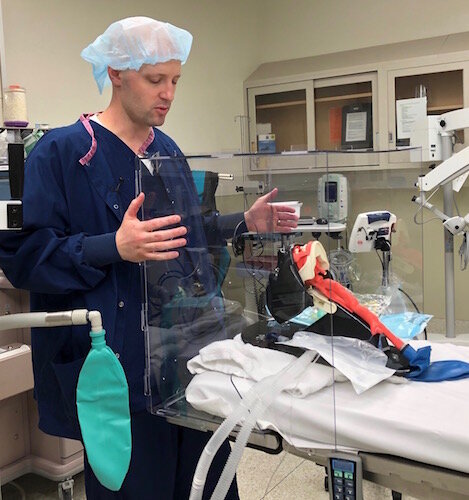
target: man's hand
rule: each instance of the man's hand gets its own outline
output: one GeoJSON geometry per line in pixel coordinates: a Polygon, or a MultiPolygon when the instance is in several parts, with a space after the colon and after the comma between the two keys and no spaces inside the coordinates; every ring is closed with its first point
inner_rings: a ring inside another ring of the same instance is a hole
{"type": "Polygon", "coordinates": [[[297,227],[298,217],[295,213],[294,208],[288,206],[276,205],[270,205],[277,195],[279,189],[275,188],[265,195],[257,199],[249,210],[244,213],[246,225],[249,231],[261,233],[274,232],[288,232],[297,227]]]}
{"type": "Polygon", "coordinates": [[[130,204],[125,214],[121,225],[116,234],[116,244],[118,252],[122,259],[131,262],[141,262],[147,260],[170,260],[179,257],[179,252],[175,249],[186,245],[186,239],[181,237],[187,233],[186,227],[182,226],[170,229],[163,229],[167,226],[177,224],[181,221],[180,215],[173,215],[151,219],[146,221],[139,221],[137,214],[144,201],[145,195],[141,192],[130,204]]]}

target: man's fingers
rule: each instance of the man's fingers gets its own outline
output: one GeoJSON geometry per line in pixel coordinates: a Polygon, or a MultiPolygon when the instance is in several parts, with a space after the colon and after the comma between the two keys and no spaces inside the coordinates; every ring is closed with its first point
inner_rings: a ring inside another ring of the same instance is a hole
{"type": "Polygon", "coordinates": [[[179,253],[176,249],[180,248],[186,245],[187,240],[183,238],[178,238],[178,239],[163,241],[147,244],[145,248],[144,260],[162,261],[175,259],[179,257],[179,253]]]}
{"type": "Polygon", "coordinates": [[[149,252],[144,255],[144,259],[142,260],[155,261],[162,261],[171,260],[175,259],[179,257],[179,252],[172,250],[174,251],[160,252],[149,252]]]}
{"type": "Polygon", "coordinates": [[[185,246],[187,244],[187,240],[184,238],[180,238],[176,239],[156,242],[145,245],[145,250],[152,252],[163,252],[171,250],[185,246]]]}
{"type": "Polygon", "coordinates": [[[168,240],[174,240],[175,238],[179,238],[183,236],[187,233],[187,228],[184,226],[180,226],[175,228],[169,229],[165,229],[153,231],[149,231],[144,233],[145,235],[142,240],[145,243],[149,243],[160,242],[168,240]]]}
{"type": "MultiPolygon", "coordinates": [[[[277,211],[273,216],[273,220],[274,224],[278,227],[287,228],[297,228],[299,217],[294,213],[294,209],[292,212],[281,212],[277,211]]],[[[289,208],[291,207],[286,207],[289,208]]]]}
{"type": "Polygon", "coordinates": [[[269,202],[273,201],[276,197],[278,192],[278,188],[274,188],[268,193],[259,198],[259,200],[263,199],[265,202],[269,202]]]}
{"type": "Polygon", "coordinates": [[[186,235],[187,233],[187,228],[184,226],[181,226],[171,229],[155,231],[153,234],[157,233],[156,240],[156,241],[169,240],[176,238],[179,238],[186,235]]]}
{"type": "Polygon", "coordinates": [[[137,197],[132,200],[126,212],[126,215],[132,218],[136,218],[139,210],[141,207],[144,201],[145,197],[144,193],[142,191],[137,197]]]}
{"type": "Polygon", "coordinates": [[[142,226],[144,230],[149,231],[153,231],[172,225],[177,224],[181,221],[181,217],[178,215],[170,215],[168,216],[158,217],[144,221],[142,222],[142,226]]]}
{"type": "Polygon", "coordinates": [[[277,205],[276,207],[275,205],[276,212],[278,217],[283,218],[291,218],[291,215],[295,213],[295,208],[285,205],[277,205]]]}
{"type": "Polygon", "coordinates": [[[277,223],[281,223],[285,225],[293,224],[297,224],[298,222],[298,217],[295,215],[289,215],[291,216],[278,214],[275,220],[277,223]]]}
{"type": "Polygon", "coordinates": [[[142,245],[136,257],[138,261],[153,260],[162,261],[175,259],[179,257],[179,253],[176,249],[183,247],[187,244],[187,240],[184,238],[178,238],[176,239],[171,239],[162,241],[150,242],[142,245]]]}

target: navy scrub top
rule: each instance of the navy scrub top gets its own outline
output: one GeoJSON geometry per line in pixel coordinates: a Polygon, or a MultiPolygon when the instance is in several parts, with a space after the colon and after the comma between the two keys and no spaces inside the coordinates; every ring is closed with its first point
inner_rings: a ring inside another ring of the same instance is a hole
{"type": "MultiPolygon", "coordinates": [[[[81,122],[50,131],[39,142],[27,158],[23,201],[24,223],[22,233],[0,233],[0,266],[14,287],[30,290],[31,311],[58,311],[82,308],[101,311],[108,345],[118,354],[129,383],[131,412],[141,411],[146,405],[144,393],[144,337],[141,327],[141,286],[139,265],[121,260],[115,244],[115,233],[131,200],[135,197],[135,154],[114,134],[97,123],[90,121],[96,139],[97,149],[86,165],[79,162],[90,149],[91,138],[81,122]]],[[[35,392],[40,415],[39,428],[50,434],[79,439],[80,433],[76,412],[76,386],[79,372],[90,347],[89,326],[79,326],[32,329],[32,345],[35,392]]],[[[190,227],[188,247],[173,264],[190,272],[192,266],[203,274],[197,278],[209,292],[214,281],[190,251],[233,236],[234,229],[241,223],[239,230],[245,230],[242,213],[225,216],[214,215],[202,218],[189,208],[197,203],[197,194],[186,162],[177,161],[177,168],[160,187],[157,206],[167,212],[182,210],[185,218],[182,223],[190,227]]],[[[183,155],[172,139],[158,129],[154,129],[154,139],[147,148],[147,154],[158,153],[162,156],[183,155]]]]}

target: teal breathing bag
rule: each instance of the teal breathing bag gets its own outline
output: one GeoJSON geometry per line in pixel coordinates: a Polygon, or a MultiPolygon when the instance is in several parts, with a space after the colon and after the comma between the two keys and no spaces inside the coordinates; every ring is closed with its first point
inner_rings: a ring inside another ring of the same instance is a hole
{"type": "Polygon", "coordinates": [[[94,473],[103,486],[113,491],[119,491],[129,468],[131,455],[131,433],[128,385],[123,368],[113,351],[106,345],[105,336],[105,329],[98,332],[89,332],[92,340],[91,348],[80,372],[77,387],[77,407],[79,423],[88,460],[94,473]]]}

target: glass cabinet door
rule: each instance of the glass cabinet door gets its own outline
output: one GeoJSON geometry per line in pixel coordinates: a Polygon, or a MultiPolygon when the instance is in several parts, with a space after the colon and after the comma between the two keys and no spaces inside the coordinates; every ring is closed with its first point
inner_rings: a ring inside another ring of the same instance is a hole
{"type": "Polygon", "coordinates": [[[315,150],[333,150],[374,149],[374,138],[377,131],[377,116],[376,88],[377,78],[376,73],[367,73],[334,78],[318,79],[314,81],[315,150]]]}
{"type": "Polygon", "coordinates": [[[312,85],[312,82],[298,82],[298,83],[274,85],[248,89],[248,97],[250,122],[249,126],[250,152],[276,153],[294,151],[303,151],[313,148],[310,143],[308,126],[309,120],[308,110],[312,85]]]}
{"type": "MultiPolygon", "coordinates": [[[[423,98],[424,107],[426,99],[426,115],[439,115],[443,113],[463,108],[468,103],[465,103],[464,86],[465,72],[464,63],[453,63],[445,65],[428,66],[388,72],[388,85],[389,99],[388,103],[389,123],[389,131],[388,140],[390,148],[409,146],[409,129],[412,125],[404,121],[410,118],[407,112],[399,113],[399,109],[407,103],[412,103],[411,99],[423,98]]],[[[457,131],[458,142],[464,143],[464,131],[457,131]]]]}

